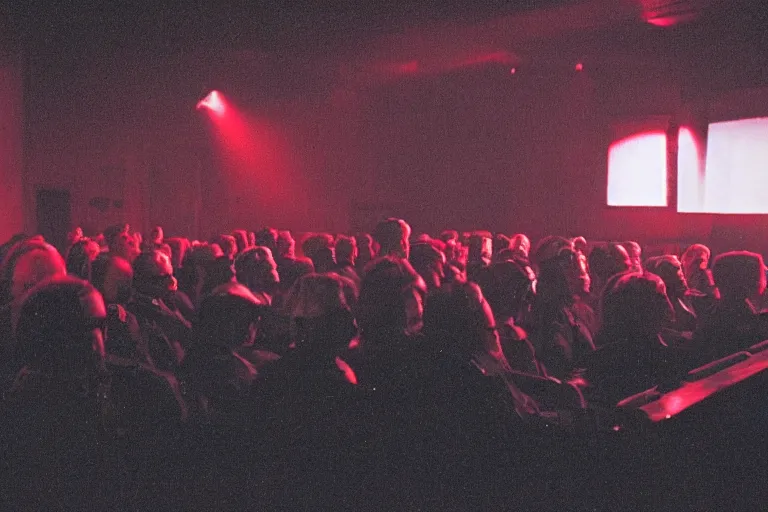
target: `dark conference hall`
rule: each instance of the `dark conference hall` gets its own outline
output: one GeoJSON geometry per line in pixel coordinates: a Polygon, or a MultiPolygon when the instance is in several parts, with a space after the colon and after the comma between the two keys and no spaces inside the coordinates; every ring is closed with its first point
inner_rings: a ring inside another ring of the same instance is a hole
{"type": "Polygon", "coordinates": [[[396,0],[371,4],[312,0],[0,2],[0,511],[125,511],[396,510],[707,511],[768,509],[768,267],[768,3],[762,0],[396,0]]]}

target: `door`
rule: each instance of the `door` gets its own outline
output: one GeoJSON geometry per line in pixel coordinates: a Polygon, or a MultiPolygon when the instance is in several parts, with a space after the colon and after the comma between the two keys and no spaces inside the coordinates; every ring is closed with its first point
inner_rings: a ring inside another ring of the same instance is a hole
{"type": "Polygon", "coordinates": [[[54,189],[38,189],[36,196],[37,233],[43,236],[47,242],[55,246],[63,254],[67,247],[67,236],[71,228],[71,196],[70,191],[54,189]]]}

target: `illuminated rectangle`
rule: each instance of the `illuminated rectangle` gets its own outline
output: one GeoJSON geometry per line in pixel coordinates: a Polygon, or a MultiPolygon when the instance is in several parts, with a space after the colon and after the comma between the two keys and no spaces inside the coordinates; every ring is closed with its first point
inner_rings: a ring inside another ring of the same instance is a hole
{"type": "Polygon", "coordinates": [[[608,206],[639,206],[662,207],[667,205],[667,147],[666,132],[659,130],[639,133],[614,142],[609,149],[608,159],[607,202],[608,206]]]}
{"type": "Polygon", "coordinates": [[[705,172],[703,178],[703,203],[698,211],[710,213],[752,214],[768,214],[768,203],[766,199],[768,190],[768,118],[754,118],[731,121],[711,123],[708,131],[705,172]]]}

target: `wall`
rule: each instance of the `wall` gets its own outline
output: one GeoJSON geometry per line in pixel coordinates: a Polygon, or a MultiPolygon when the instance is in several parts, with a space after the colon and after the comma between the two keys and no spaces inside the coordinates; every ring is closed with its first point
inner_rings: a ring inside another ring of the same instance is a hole
{"type": "Polygon", "coordinates": [[[24,231],[23,198],[23,129],[24,125],[23,112],[23,79],[20,59],[0,54],[0,218],[0,244],[15,234],[24,231]]]}
{"type": "Polygon", "coordinates": [[[43,61],[30,61],[31,77],[27,97],[27,175],[31,190],[40,186],[66,187],[73,193],[73,221],[93,231],[122,220],[144,230],[161,222],[169,233],[204,237],[238,227],[256,228],[268,224],[298,230],[371,230],[376,219],[397,214],[409,220],[417,231],[481,228],[509,232],[525,231],[536,237],[551,233],[585,236],[592,239],[707,240],[719,248],[738,246],[763,250],[768,228],[766,217],[678,214],[668,209],[614,208],[605,207],[606,158],[613,121],[680,112],[698,89],[704,102],[710,98],[700,73],[682,66],[686,59],[679,56],[639,59],[631,53],[615,55],[610,42],[598,42],[583,73],[575,73],[567,58],[524,67],[514,76],[497,63],[392,79],[350,82],[339,70],[341,59],[310,59],[280,55],[200,55],[159,59],[144,55],[63,61],[53,68],[43,61]],[[211,86],[225,91],[249,127],[264,159],[235,163],[220,158],[215,129],[193,106],[211,86]],[[88,204],[93,197],[109,197],[111,206],[102,212],[88,204]]]}

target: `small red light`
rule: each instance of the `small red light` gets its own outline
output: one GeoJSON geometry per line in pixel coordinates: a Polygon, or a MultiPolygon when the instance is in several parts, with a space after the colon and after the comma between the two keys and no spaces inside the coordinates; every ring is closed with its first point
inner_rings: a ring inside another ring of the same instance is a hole
{"type": "Polygon", "coordinates": [[[579,72],[583,71],[584,68],[583,63],[580,62],[576,64],[575,69],[578,73],[579,72]]]}
{"type": "Polygon", "coordinates": [[[510,74],[514,75],[515,73],[516,75],[516,67],[515,69],[514,67],[510,69],[510,74]]]}

